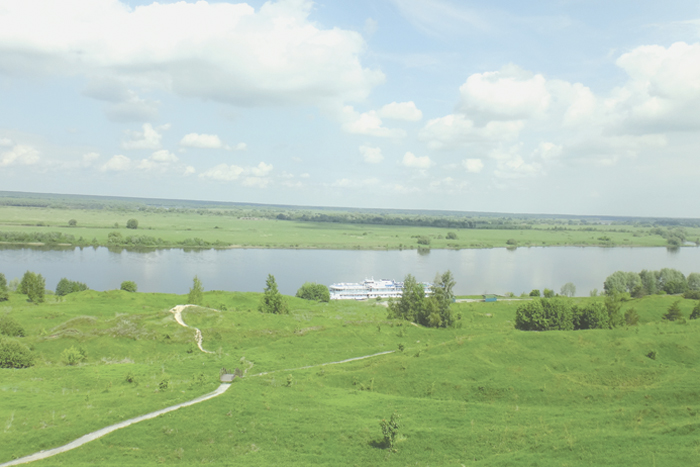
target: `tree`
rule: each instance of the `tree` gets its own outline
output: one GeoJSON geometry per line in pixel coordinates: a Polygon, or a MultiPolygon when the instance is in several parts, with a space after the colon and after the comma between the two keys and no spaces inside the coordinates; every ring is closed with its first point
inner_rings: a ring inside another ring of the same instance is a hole
{"type": "Polygon", "coordinates": [[[193,287],[189,289],[188,300],[188,304],[198,305],[202,305],[203,295],[203,287],[201,282],[196,275],[193,280],[193,287]]]}
{"type": "Polygon", "coordinates": [[[630,308],[624,313],[624,317],[626,325],[631,326],[638,325],[639,317],[638,313],[635,308],[630,308]]]}
{"type": "Polygon", "coordinates": [[[453,289],[456,284],[452,274],[449,270],[441,275],[438,273],[431,287],[431,294],[426,303],[426,309],[423,314],[425,323],[428,327],[451,327],[454,323],[453,315],[450,308],[455,299],[453,289]]]}
{"type": "Polygon", "coordinates": [[[569,297],[571,297],[575,296],[576,291],[576,287],[575,286],[572,282],[568,282],[562,286],[560,291],[561,295],[569,297]]]}
{"type": "Polygon", "coordinates": [[[120,286],[120,290],[121,290],[129,292],[137,292],[137,284],[133,281],[123,281],[120,286]]]}
{"type": "Polygon", "coordinates": [[[668,268],[664,268],[656,273],[657,283],[657,289],[665,291],[668,294],[683,293],[687,287],[687,282],[685,277],[679,270],[668,268]]]}
{"type": "Polygon", "coordinates": [[[0,273],[0,301],[5,301],[9,300],[9,293],[6,279],[4,274],[0,273]]]}
{"type": "Polygon", "coordinates": [[[20,293],[26,294],[31,302],[38,303],[44,302],[45,286],[45,280],[42,275],[27,271],[24,275],[18,289],[19,289],[20,293]]]}
{"type": "Polygon", "coordinates": [[[689,290],[698,291],[700,291],[700,274],[698,273],[690,273],[687,278],[687,285],[689,290]]]}
{"type": "Polygon", "coordinates": [[[632,293],[637,286],[641,284],[640,274],[632,272],[617,271],[607,277],[604,283],[604,290],[606,295],[613,295],[627,292],[632,293]]]}
{"type": "Polygon", "coordinates": [[[314,300],[324,302],[330,302],[330,294],[328,289],[325,285],[321,284],[307,282],[300,287],[296,293],[296,297],[308,300],[314,300]]]}
{"type": "Polygon", "coordinates": [[[400,319],[415,322],[421,319],[424,311],[425,290],[422,284],[418,283],[413,275],[409,274],[404,279],[402,290],[402,296],[397,300],[390,300],[388,307],[389,309],[389,318],[400,319]]]}
{"type": "Polygon", "coordinates": [[[73,219],[71,219],[68,221],[68,225],[71,227],[75,227],[77,224],[77,220],[73,219]]]}
{"type": "Polygon", "coordinates": [[[646,295],[652,295],[657,293],[656,275],[653,271],[643,270],[639,273],[642,285],[642,286],[646,295]]]}
{"type": "Polygon", "coordinates": [[[266,282],[266,286],[258,308],[259,312],[279,314],[289,314],[289,309],[286,301],[278,290],[274,276],[269,273],[266,282]]]}
{"type": "Polygon", "coordinates": [[[608,315],[607,310],[603,304],[599,302],[594,302],[584,306],[575,306],[572,308],[572,312],[575,330],[598,329],[604,329],[608,327],[609,318],[608,315]]]}
{"type": "Polygon", "coordinates": [[[698,302],[693,309],[689,317],[689,319],[699,319],[700,317],[700,301],[698,301],[698,302]]]}
{"type": "Polygon", "coordinates": [[[680,300],[676,300],[668,309],[666,313],[664,314],[662,318],[669,321],[675,321],[683,319],[683,316],[680,310],[680,300]]]}
{"type": "Polygon", "coordinates": [[[12,337],[24,337],[26,334],[24,328],[16,321],[10,316],[6,314],[0,316],[0,334],[12,337]]]}
{"type": "Polygon", "coordinates": [[[57,296],[64,296],[70,293],[78,292],[83,291],[88,289],[87,285],[83,283],[75,281],[71,281],[66,278],[62,278],[58,283],[55,292],[57,296]]]}
{"type": "Polygon", "coordinates": [[[622,298],[621,294],[614,294],[612,295],[608,295],[605,300],[605,307],[607,311],[608,315],[607,327],[611,329],[622,325],[624,318],[620,312],[620,309],[622,305],[622,298]]]}
{"type": "Polygon", "coordinates": [[[516,329],[530,331],[565,330],[574,330],[574,325],[573,314],[568,301],[557,298],[552,299],[542,299],[530,301],[522,304],[516,309],[516,314],[515,325],[516,329]]]}
{"type": "Polygon", "coordinates": [[[138,227],[138,220],[134,219],[129,219],[127,222],[126,227],[129,229],[137,229],[138,227]]]}
{"type": "Polygon", "coordinates": [[[446,236],[447,239],[452,240],[456,240],[458,238],[455,232],[448,232],[446,236]]]}
{"type": "Polygon", "coordinates": [[[543,292],[543,296],[546,298],[553,298],[555,295],[554,291],[550,289],[545,288],[543,292]]]}
{"type": "Polygon", "coordinates": [[[530,297],[539,297],[541,296],[540,291],[539,289],[533,289],[529,294],[530,297]]]}

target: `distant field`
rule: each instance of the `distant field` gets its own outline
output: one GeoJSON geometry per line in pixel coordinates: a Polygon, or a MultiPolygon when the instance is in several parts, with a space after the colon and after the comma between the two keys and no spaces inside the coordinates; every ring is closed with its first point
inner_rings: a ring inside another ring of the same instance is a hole
{"type": "MultiPolygon", "coordinates": [[[[543,223],[528,224],[528,228],[507,230],[503,229],[468,229],[387,225],[294,221],[222,215],[219,210],[200,210],[201,213],[165,213],[88,209],[66,209],[31,207],[0,206],[0,232],[14,233],[45,234],[55,232],[72,237],[71,241],[61,240],[57,242],[79,245],[110,245],[109,233],[117,232],[124,244],[110,243],[115,246],[186,247],[281,248],[352,249],[412,249],[421,248],[452,249],[541,246],[668,246],[667,239],[651,232],[652,228],[628,224],[608,224],[578,225],[543,223]],[[132,218],[138,220],[138,229],[126,229],[127,221],[132,218]],[[128,236],[151,238],[134,240],[128,244],[128,236]],[[429,240],[429,245],[417,243],[421,238],[429,240]],[[73,227],[67,225],[72,218],[78,223],[73,227]],[[456,238],[447,238],[451,232],[456,238]]],[[[687,238],[694,240],[700,238],[700,227],[686,227],[687,238]]]]}
{"type": "MultiPolygon", "coordinates": [[[[30,465],[154,465],[158,464],[291,465],[589,465],[697,465],[700,451],[700,343],[700,320],[680,324],[663,322],[661,316],[677,297],[657,296],[626,302],[623,308],[635,307],[640,316],[640,326],[610,330],[555,332],[521,332],[512,328],[517,302],[454,304],[462,327],[453,329],[428,329],[386,320],[386,308],[375,303],[312,303],[290,297],[291,315],[280,316],[257,313],[258,293],[205,292],[205,305],[222,311],[189,308],[183,315],[186,322],[203,330],[204,347],[215,352],[212,356],[193,349],[193,331],[177,325],[168,310],[186,299],[177,295],[84,291],[39,305],[27,303],[24,295],[14,294],[0,308],[23,325],[29,336],[19,339],[34,349],[38,365],[24,370],[0,370],[0,462],[63,444],[95,429],[208,393],[216,387],[220,367],[248,369],[248,375],[218,398],[123,429],[73,451],[30,465]],[[394,410],[402,415],[397,453],[380,448],[380,418],[388,418],[394,410]],[[282,371],[261,377],[254,374],[327,362],[399,348],[404,351],[338,366],[282,371]],[[71,368],[62,362],[61,353],[72,345],[87,350],[87,362],[71,368]],[[135,382],[125,381],[130,372],[135,382]],[[655,350],[655,360],[646,355],[655,350]]],[[[696,302],[681,300],[681,309],[686,319],[696,302]]]]}

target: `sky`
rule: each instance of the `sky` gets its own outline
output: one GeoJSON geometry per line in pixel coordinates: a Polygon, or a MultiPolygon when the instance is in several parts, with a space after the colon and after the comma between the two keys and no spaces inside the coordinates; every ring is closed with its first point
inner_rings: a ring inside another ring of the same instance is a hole
{"type": "Polygon", "coordinates": [[[0,190],[318,206],[700,218],[700,0],[615,0],[466,1],[446,0],[293,0],[236,2],[111,0],[0,0],[0,190]]]}

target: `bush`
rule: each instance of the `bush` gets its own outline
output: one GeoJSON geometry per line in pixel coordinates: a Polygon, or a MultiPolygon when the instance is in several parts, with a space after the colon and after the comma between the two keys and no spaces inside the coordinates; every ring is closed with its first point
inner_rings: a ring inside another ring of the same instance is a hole
{"type": "Polygon", "coordinates": [[[188,303],[194,305],[201,305],[203,300],[203,287],[201,282],[196,275],[193,280],[193,286],[190,290],[188,296],[188,303]]]}
{"type": "Polygon", "coordinates": [[[395,443],[399,435],[400,424],[399,423],[400,415],[395,411],[391,416],[390,420],[382,419],[380,422],[380,426],[382,431],[383,439],[383,443],[385,447],[394,450],[395,443]]]}
{"type": "Polygon", "coordinates": [[[129,292],[137,292],[137,285],[135,282],[131,281],[123,281],[120,286],[120,290],[121,290],[129,292]]]}
{"type": "Polygon", "coordinates": [[[516,311],[515,327],[520,330],[533,331],[562,330],[574,330],[574,325],[573,314],[568,302],[561,299],[541,299],[531,301],[523,304],[518,307],[516,311]]]}
{"type": "Polygon", "coordinates": [[[131,229],[137,229],[138,227],[138,221],[135,219],[130,219],[127,221],[126,228],[131,229]]]}
{"type": "Polygon", "coordinates": [[[696,300],[700,300],[700,291],[696,290],[688,290],[683,294],[683,298],[688,299],[696,300]]]}
{"type": "Polygon", "coordinates": [[[598,329],[604,329],[608,327],[608,313],[604,305],[598,302],[594,302],[582,307],[575,306],[572,308],[572,312],[575,330],[598,329]]]}
{"type": "Polygon", "coordinates": [[[71,219],[68,221],[68,225],[72,227],[75,227],[77,224],[77,220],[73,219],[71,219]]]}
{"type": "Polygon", "coordinates": [[[417,242],[420,245],[430,245],[431,241],[429,237],[425,236],[419,236],[417,242]]]}
{"type": "Polygon", "coordinates": [[[631,326],[638,325],[639,317],[638,313],[635,308],[630,308],[625,312],[624,317],[626,325],[631,326]]]}
{"type": "Polygon", "coordinates": [[[34,357],[28,348],[24,345],[14,340],[0,338],[0,368],[26,368],[32,366],[34,363],[34,357]]]}
{"type": "Polygon", "coordinates": [[[325,285],[314,283],[306,282],[308,283],[304,283],[296,293],[296,297],[308,300],[314,300],[324,302],[330,302],[330,296],[329,289],[325,285]]]}
{"type": "Polygon", "coordinates": [[[25,332],[24,328],[11,317],[8,315],[2,315],[0,318],[0,334],[12,337],[25,337],[25,332]]]}
{"type": "Polygon", "coordinates": [[[555,295],[554,291],[550,289],[545,288],[543,292],[543,296],[546,298],[553,298],[555,295]]]}
{"type": "Polygon", "coordinates": [[[506,243],[507,245],[512,246],[517,246],[517,240],[511,238],[506,241],[506,243]]]}
{"type": "Polygon", "coordinates": [[[61,355],[62,359],[66,365],[71,365],[71,366],[79,364],[80,362],[84,362],[87,358],[87,353],[85,349],[81,347],[77,348],[73,346],[64,350],[61,355]]]}
{"type": "Polygon", "coordinates": [[[458,238],[455,232],[448,232],[446,236],[447,239],[452,240],[456,240],[458,238]]]}
{"type": "Polygon", "coordinates": [[[540,297],[540,290],[538,289],[533,289],[529,294],[530,297],[540,297]]]}
{"type": "Polygon", "coordinates": [[[58,283],[56,289],[55,294],[59,296],[64,296],[70,293],[78,292],[83,291],[88,289],[87,285],[83,283],[75,281],[71,281],[66,278],[62,278],[58,283]]]}

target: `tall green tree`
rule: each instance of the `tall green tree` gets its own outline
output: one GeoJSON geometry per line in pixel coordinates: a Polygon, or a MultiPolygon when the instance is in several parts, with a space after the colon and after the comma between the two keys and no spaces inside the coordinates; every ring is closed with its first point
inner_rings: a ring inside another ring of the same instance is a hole
{"type": "Polygon", "coordinates": [[[192,288],[190,288],[188,296],[188,303],[195,305],[201,305],[203,300],[203,288],[202,283],[196,275],[193,280],[193,284],[192,288]]]}
{"type": "Polygon", "coordinates": [[[431,287],[431,293],[426,303],[426,310],[424,315],[427,319],[426,325],[430,327],[448,327],[453,325],[454,321],[451,309],[451,306],[455,299],[453,289],[456,283],[450,270],[441,275],[438,273],[431,287]]]}
{"type": "Polygon", "coordinates": [[[287,302],[279,291],[274,276],[269,273],[266,282],[266,286],[258,308],[260,312],[279,314],[288,314],[289,310],[287,302]]]}
{"type": "Polygon", "coordinates": [[[391,300],[389,303],[389,318],[401,319],[414,322],[418,322],[422,320],[425,308],[424,304],[425,298],[425,290],[422,284],[418,283],[413,275],[409,274],[404,279],[402,290],[402,296],[397,300],[391,300]]]}
{"type": "Polygon", "coordinates": [[[676,300],[678,301],[674,301],[662,318],[669,321],[675,321],[683,319],[682,313],[680,309],[680,300],[676,300]]]}
{"type": "Polygon", "coordinates": [[[20,293],[26,294],[31,302],[38,303],[44,302],[45,288],[45,280],[42,275],[27,271],[24,275],[19,285],[18,289],[20,293]]]}
{"type": "Polygon", "coordinates": [[[560,291],[561,295],[569,297],[573,297],[576,293],[576,287],[572,282],[568,282],[562,286],[560,291]]]}
{"type": "Polygon", "coordinates": [[[5,301],[9,300],[9,292],[5,275],[2,273],[0,273],[0,301],[5,301]]]}

